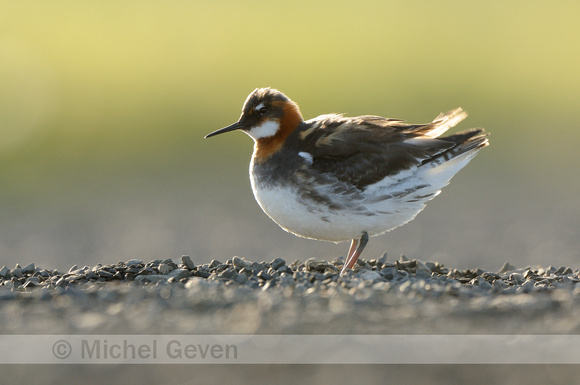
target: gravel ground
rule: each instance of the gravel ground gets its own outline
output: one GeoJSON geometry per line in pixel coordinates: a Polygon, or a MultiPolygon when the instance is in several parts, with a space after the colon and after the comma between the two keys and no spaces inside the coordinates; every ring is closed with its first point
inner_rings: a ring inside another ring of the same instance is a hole
{"type": "Polygon", "coordinates": [[[74,266],[66,273],[37,267],[33,264],[0,269],[0,332],[4,334],[46,333],[51,334],[129,333],[266,334],[330,334],[353,333],[359,334],[484,333],[580,333],[580,270],[567,267],[533,267],[517,268],[507,263],[496,273],[479,269],[458,271],[434,262],[402,259],[388,262],[386,255],[377,260],[360,260],[354,270],[342,277],[337,275],[345,260],[341,258],[328,262],[311,259],[289,263],[279,258],[269,262],[252,262],[236,257],[223,263],[217,260],[198,266],[186,255],[177,263],[170,259],[145,262],[135,259],[113,265],[74,266]]]}

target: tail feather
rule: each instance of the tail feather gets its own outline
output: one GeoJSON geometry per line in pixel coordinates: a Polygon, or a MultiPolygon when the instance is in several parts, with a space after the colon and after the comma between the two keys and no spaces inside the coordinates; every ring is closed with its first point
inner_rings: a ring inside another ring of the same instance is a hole
{"type": "Polygon", "coordinates": [[[456,125],[467,117],[468,115],[464,110],[460,108],[456,108],[446,113],[442,113],[434,119],[432,123],[426,126],[430,129],[422,133],[427,137],[433,138],[437,138],[448,130],[456,125]]]}
{"type": "Polygon", "coordinates": [[[466,166],[469,161],[476,155],[481,148],[486,147],[489,143],[487,138],[488,134],[482,129],[470,129],[450,136],[437,139],[454,142],[456,145],[432,158],[426,160],[420,165],[428,167],[428,173],[431,175],[438,175],[438,179],[446,185],[455,174],[461,169],[466,166]]]}
{"type": "Polygon", "coordinates": [[[455,143],[453,146],[431,158],[426,159],[421,163],[422,165],[433,162],[448,161],[466,152],[479,149],[488,145],[489,143],[487,138],[488,134],[483,129],[475,128],[460,132],[456,134],[440,138],[438,140],[455,143]]]}

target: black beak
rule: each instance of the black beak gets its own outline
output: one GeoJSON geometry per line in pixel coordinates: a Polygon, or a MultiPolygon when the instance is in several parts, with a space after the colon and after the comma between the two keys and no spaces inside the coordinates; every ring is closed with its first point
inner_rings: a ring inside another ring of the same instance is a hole
{"type": "Polygon", "coordinates": [[[237,130],[242,128],[242,125],[239,121],[231,125],[220,129],[206,135],[204,138],[208,138],[216,135],[232,131],[237,130]]]}

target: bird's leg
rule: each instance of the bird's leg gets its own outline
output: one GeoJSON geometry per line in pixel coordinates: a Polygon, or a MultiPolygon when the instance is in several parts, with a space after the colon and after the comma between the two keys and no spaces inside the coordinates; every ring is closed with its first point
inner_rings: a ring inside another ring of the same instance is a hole
{"type": "Polygon", "coordinates": [[[340,274],[342,275],[346,270],[347,266],[350,262],[357,248],[360,241],[360,239],[353,239],[351,243],[351,244],[347,257],[340,274]]]}
{"type": "Polygon", "coordinates": [[[349,250],[348,257],[341,271],[341,275],[348,269],[352,269],[352,268],[358,259],[365,247],[368,242],[368,233],[364,230],[360,239],[353,239],[349,250]]]}

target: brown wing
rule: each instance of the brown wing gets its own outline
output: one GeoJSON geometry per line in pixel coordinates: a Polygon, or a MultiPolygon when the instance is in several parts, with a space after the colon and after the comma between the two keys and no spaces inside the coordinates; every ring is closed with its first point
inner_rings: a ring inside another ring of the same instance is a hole
{"type": "Polygon", "coordinates": [[[441,116],[431,123],[418,125],[407,124],[400,120],[388,119],[376,116],[362,116],[354,118],[345,118],[339,115],[328,115],[317,119],[320,124],[301,133],[301,138],[309,149],[313,159],[311,167],[316,173],[330,174],[342,181],[351,183],[361,190],[387,176],[394,175],[406,169],[417,166],[458,145],[458,143],[450,137],[438,139],[423,136],[431,131],[435,130],[441,116]]]}

